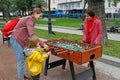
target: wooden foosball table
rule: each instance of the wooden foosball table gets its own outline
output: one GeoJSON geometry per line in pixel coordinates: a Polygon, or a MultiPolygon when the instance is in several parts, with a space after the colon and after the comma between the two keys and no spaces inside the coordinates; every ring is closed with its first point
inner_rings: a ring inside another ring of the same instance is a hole
{"type": "Polygon", "coordinates": [[[96,80],[96,76],[94,66],[93,60],[97,60],[96,59],[101,57],[102,55],[102,46],[100,45],[91,45],[86,43],[82,43],[80,42],[74,41],[63,39],[60,39],[56,40],[50,40],[46,41],[46,43],[51,49],[53,55],[63,58],[60,60],[59,60],[49,63],[49,57],[46,61],[45,66],[44,75],[47,75],[47,70],[55,67],[61,65],[63,65],[63,69],[65,69],[66,60],[70,61],[69,62],[70,70],[71,70],[72,80],[83,80],[91,76],[93,77],[93,80],[96,80]],[[87,63],[88,61],[90,65],[90,69],[81,73],[80,73],[76,75],[74,70],[74,66],[73,63],[75,63],[79,65],[81,65],[85,63],[87,63]]]}

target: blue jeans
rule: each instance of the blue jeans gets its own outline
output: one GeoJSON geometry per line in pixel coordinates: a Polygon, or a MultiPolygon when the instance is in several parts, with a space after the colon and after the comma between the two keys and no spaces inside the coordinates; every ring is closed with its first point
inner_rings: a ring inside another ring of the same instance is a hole
{"type": "Polygon", "coordinates": [[[10,43],[14,51],[17,61],[17,68],[18,78],[24,78],[24,67],[25,57],[23,53],[23,48],[17,41],[13,36],[11,36],[10,41],[10,43]]]}

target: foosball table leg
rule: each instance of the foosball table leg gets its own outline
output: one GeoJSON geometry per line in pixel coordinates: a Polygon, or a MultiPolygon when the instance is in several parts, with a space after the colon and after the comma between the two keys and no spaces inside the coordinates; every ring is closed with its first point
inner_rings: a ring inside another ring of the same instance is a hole
{"type": "Polygon", "coordinates": [[[96,77],[95,69],[94,64],[94,62],[92,61],[88,62],[90,63],[90,66],[93,72],[93,80],[97,80],[96,77]]]}
{"type": "Polygon", "coordinates": [[[49,61],[49,56],[48,59],[46,59],[44,71],[44,75],[47,76],[48,67],[49,61]]]}
{"type": "Polygon", "coordinates": [[[47,76],[47,71],[52,68],[62,65],[62,69],[65,69],[66,61],[65,59],[62,59],[52,62],[49,63],[49,58],[51,57],[48,57],[48,59],[46,59],[44,70],[44,75],[47,76]]]}
{"type": "Polygon", "coordinates": [[[71,72],[72,80],[77,80],[75,78],[75,74],[73,62],[69,61],[70,70],[71,72]]]}
{"type": "Polygon", "coordinates": [[[65,69],[66,61],[65,59],[62,66],[62,69],[65,69]]]}

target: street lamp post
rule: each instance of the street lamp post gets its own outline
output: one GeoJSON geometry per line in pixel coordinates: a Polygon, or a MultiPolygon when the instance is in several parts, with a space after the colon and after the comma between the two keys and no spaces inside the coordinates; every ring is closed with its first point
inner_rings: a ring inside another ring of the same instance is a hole
{"type": "Polygon", "coordinates": [[[48,0],[48,11],[49,9],[48,14],[48,33],[51,34],[52,34],[52,29],[51,16],[51,8],[50,10],[51,6],[50,8],[51,0],[48,0]]]}

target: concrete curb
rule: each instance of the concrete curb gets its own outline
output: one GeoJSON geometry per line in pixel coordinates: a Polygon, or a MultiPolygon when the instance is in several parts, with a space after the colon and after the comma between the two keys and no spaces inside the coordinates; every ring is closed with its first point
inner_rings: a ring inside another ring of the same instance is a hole
{"type": "Polygon", "coordinates": [[[118,58],[106,55],[103,55],[102,58],[105,59],[103,58],[110,60],[114,61],[112,62],[116,62],[120,63],[120,59],[118,58]]]}
{"type": "Polygon", "coordinates": [[[118,58],[106,55],[103,54],[103,56],[101,58],[97,59],[99,61],[107,64],[112,65],[116,67],[120,68],[120,59],[118,58]]]}

